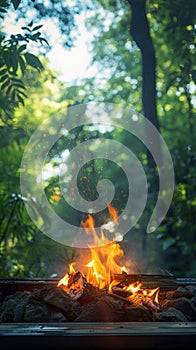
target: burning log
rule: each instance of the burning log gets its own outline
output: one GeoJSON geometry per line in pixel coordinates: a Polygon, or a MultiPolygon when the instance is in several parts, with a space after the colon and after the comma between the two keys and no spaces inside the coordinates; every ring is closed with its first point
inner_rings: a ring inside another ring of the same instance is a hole
{"type": "Polygon", "coordinates": [[[172,275],[168,275],[164,276],[165,275],[145,274],[128,274],[124,272],[123,274],[115,274],[112,276],[115,280],[124,285],[128,285],[136,282],[140,282],[142,284],[142,288],[147,289],[152,289],[158,287],[161,289],[170,291],[176,289],[178,286],[177,282],[176,277],[172,275]]]}
{"type": "Polygon", "coordinates": [[[83,292],[87,282],[83,276],[80,272],[78,272],[74,274],[71,274],[69,280],[68,279],[68,284],[67,286],[69,290],[69,293],[73,300],[76,300],[82,296],[83,292]]]}
{"type": "Polygon", "coordinates": [[[94,286],[87,282],[86,278],[83,276],[81,272],[75,272],[67,275],[58,283],[58,286],[67,292],[73,300],[78,300],[82,304],[89,303],[93,301],[97,301],[101,298],[105,296],[109,296],[123,302],[124,304],[128,304],[132,306],[137,305],[142,305],[151,308],[155,311],[161,310],[157,301],[151,299],[151,296],[156,292],[158,292],[158,288],[152,291],[147,291],[143,292],[140,288],[141,284],[140,283],[136,283],[132,285],[126,290],[122,289],[124,288],[122,282],[116,286],[111,286],[108,291],[105,287],[105,289],[101,289],[94,286]],[[66,281],[66,284],[61,282],[66,281]]]}
{"type": "Polygon", "coordinates": [[[151,308],[155,311],[159,311],[160,310],[160,306],[154,301],[150,300],[152,299],[147,298],[146,299],[142,301],[142,303],[143,305],[151,308]]]}
{"type": "Polygon", "coordinates": [[[122,285],[117,285],[119,286],[112,287],[111,289],[113,293],[124,298],[126,298],[130,296],[131,294],[129,291],[125,290],[124,290],[122,285]]]}
{"type": "MultiPolygon", "coordinates": [[[[120,246],[117,242],[110,242],[103,232],[100,238],[96,233],[95,226],[93,217],[89,213],[87,220],[81,223],[85,230],[87,235],[91,237],[91,241],[95,244],[96,248],[90,246],[91,259],[88,263],[83,265],[87,272],[76,272],[72,262],[69,267],[69,272],[59,281],[58,286],[67,292],[73,299],[82,302],[87,300],[91,301],[94,299],[102,297],[104,293],[113,295],[113,298],[117,298],[122,300],[127,304],[134,304],[151,308],[155,311],[159,310],[158,294],[160,290],[160,284],[168,287],[168,280],[170,287],[176,286],[175,280],[172,275],[168,278],[157,276],[150,280],[148,275],[132,275],[128,274],[127,268],[119,263],[119,258],[123,256],[123,252],[120,246]],[[155,285],[152,287],[152,282],[155,285]]],[[[113,207],[109,207],[109,213],[118,218],[117,213],[113,207]]]]}

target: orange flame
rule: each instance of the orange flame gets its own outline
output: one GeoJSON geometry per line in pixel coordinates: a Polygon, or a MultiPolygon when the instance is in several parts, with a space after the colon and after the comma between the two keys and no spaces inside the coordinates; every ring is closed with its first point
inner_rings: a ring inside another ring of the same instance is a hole
{"type": "Polygon", "coordinates": [[[66,290],[68,286],[68,283],[70,275],[67,273],[63,276],[64,277],[60,279],[57,285],[59,288],[60,286],[63,287],[63,286],[66,288],[62,288],[66,290]]]}
{"type": "Polygon", "coordinates": [[[87,235],[89,233],[88,230],[89,229],[93,229],[91,230],[95,231],[95,223],[94,219],[92,215],[88,214],[88,217],[85,221],[81,221],[81,226],[85,228],[86,230],[87,235]]]}
{"type": "Polygon", "coordinates": [[[75,264],[73,263],[72,263],[68,265],[69,267],[69,273],[67,273],[62,277],[64,278],[60,279],[57,285],[59,287],[61,286],[62,287],[64,286],[63,290],[64,289],[66,290],[68,288],[68,284],[69,280],[71,274],[75,274],[76,272],[73,266],[75,264]]]}
{"type": "Polygon", "coordinates": [[[100,288],[109,288],[110,284],[112,280],[112,274],[117,274],[122,272],[121,267],[115,260],[123,255],[123,252],[118,244],[115,242],[110,244],[109,244],[100,248],[90,248],[92,260],[88,264],[84,265],[89,269],[87,269],[86,278],[88,282],[100,288]]]}
{"type": "MultiPolygon", "coordinates": [[[[83,265],[86,271],[83,275],[89,283],[93,285],[102,289],[106,289],[110,292],[112,292],[112,289],[120,283],[114,279],[114,274],[122,274],[122,272],[128,273],[127,267],[119,263],[121,257],[123,257],[124,253],[120,246],[117,242],[110,242],[107,237],[104,236],[103,231],[100,238],[98,236],[95,229],[95,223],[94,219],[92,215],[88,214],[86,221],[81,221],[81,226],[84,227],[85,231],[87,235],[92,235],[94,244],[98,248],[90,247],[91,258],[89,262],[83,265]]],[[[135,303],[140,305],[142,302],[142,300],[146,300],[150,298],[158,304],[158,297],[159,287],[150,290],[142,289],[142,283],[136,282],[124,287],[123,289],[130,293],[129,299],[135,303]]],[[[74,274],[75,270],[72,262],[69,266],[69,273],[66,273],[64,277],[59,281],[58,286],[65,290],[68,290],[68,283],[70,276],[74,274]]],[[[109,204],[108,210],[112,219],[114,219],[116,224],[118,224],[117,220],[118,216],[117,211],[109,204]]]]}
{"type": "MultiPolygon", "coordinates": [[[[105,245],[111,242],[104,236],[103,231],[100,238],[99,235],[98,237],[95,227],[95,223],[94,219],[92,215],[88,214],[86,221],[81,221],[81,226],[84,227],[85,231],[87,235],[91,235],[92,241],[91,245],[95,246],[105,245]]],[[[90,244],[89,245],[90,247],[90,244]]]]}
{"type": "Polygon", "coordinates": [[[118,220],[118,213],[116,209],[110,204],[108,206],[108,210],[111,218],[114,222],[115,220],[116,225],[119,225],[118,220]]]}

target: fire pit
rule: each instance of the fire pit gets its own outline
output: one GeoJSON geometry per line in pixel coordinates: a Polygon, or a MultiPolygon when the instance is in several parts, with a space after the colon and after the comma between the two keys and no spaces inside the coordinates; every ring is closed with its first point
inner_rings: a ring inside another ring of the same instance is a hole
{"type": "MultiPolygon", "coordinates": [[[[1,321],[0,325],[1,345],[12,346],[23,349],[39,346],[45,349],[51,349],[60,346],[64,348],[75,349],[76,347],[82,349],[124,349],[130,346],[135,349],[151,349],[180,348],[196,338],[196,316],[195,305],[196,279],[176,279],[172,276],[150,275],[126,275],[127,280],[135,280],[139,277],[145,288],[156,281],[161,285],[159,293],[159,308],[153,308],[149,305],[136,305],[124,296],[111,292],[107,293],[93,285],[89,296],[89,288],[76,299],[57,286],[59,279],[0,279],[1,303],[1,321]]],[[[119,279],[126,279],[123,274],[115,277],[119,279]]]]}
{"type": "Polygon", "coordinates": [[[0,297],[1,301],[0,310],[0,326],[1,344],[8,346],[17,345],[23,349],[29,348],[29,343],[34,349],[37,345],[47,349],[59,347],[67,348],[102,349],[125,349],[129,346],[135,349],[161,349],[185,346],[188,341],[196,339],[196,279],[178,279],[170,275],[134,274],[129,272],[122,263],[123,251],[117,241],[111,242],[104,235],[97,237],[92,216],[88,215],[87,221],[81,222],[91,240],[97,243],[100,239],[102,244],[90,247],[90,256],[85,256],[80,263],[69,263],[69,270],[62,278],[54,279],[0,279],[0,297]]]}

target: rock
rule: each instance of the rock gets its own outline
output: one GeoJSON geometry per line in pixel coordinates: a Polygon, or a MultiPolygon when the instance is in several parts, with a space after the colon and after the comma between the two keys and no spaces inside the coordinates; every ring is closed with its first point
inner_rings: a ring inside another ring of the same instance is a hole
{"type": "Polygon", "coordinates": [[[51,312],[50,310],[45,303],[35,300],[32,298],[31,298],[25,308],[25,310],[23,320],[25,322],[46,322],[50,321],[51,312]]]}
{"type": "Polygon", "coordinates": [[[14,294],[6,297],[3,302],[1,308],[0,312],[1,316],[1,321],[4,322],[22,322],[26,304],[28,303],[29,298],[28,294],[21,292],[17,292],[14,294]]]}
{"type": "Polygon", "coordinates": [[[115,312],[115,311],[111,304],[103,298],[103,299],[95,303],[88,304],[84,306],[82,311],[79,316],[74,320],[77,322],[117,322],[118,320],[118,312],[115,312]]]}
{"type": "Polygon", "coordinates": [[[52,313],[51,311],[50,318],[49,322],[66,322],[67,320],[67,318],[60,312],[53,311],[52,313]]]}
{"type": "Polygon", "coordinates": [[[67,321],[66,317],[59,311],[54,310],[51,306],[46,304],[45,302],[40,300],[36,300],[31,294],[24,292],[17,292],[5,298],[3,303],[1,307],[1,321],[4,322],[58,322],[63,322],[67,321]]]}
{"type": "Polygon", "coordinates": [[[155,318],[156,321],[159,322],[187,322],[188,320],[184,314],[180,311],[172,307],[169,308],[162,311],[163,312],[156,313],[155,318]]]}
{"type": "Polygon", "coordinates": [[[55,286],[51,287],[47,286],[48,287],[43,288],[43,290],[37,292],[39,293],[33,295],[39,300],[43,300],[46,303],[60,310],[66,314],[66,313],[70,313],[69,312],[72,307],[72,300],[71,298],[66,292],[59,288],[55,286]]]}
{"type": "Polygon", "coordinates": [[[183,297],[188,298],[192,298],[193,295],[192,294],[190,291],[183,287],[178,287],[176,290],[167,292],[165,295],[166,299],[175,299],[183,297]]]}
{"type": "Polygon", "coordinates": [[[73,301],[72,304],[72,306],[67,315],[69,321],[73,321],[78,317],[82,310],[82,307],[78,301],[73,301]]]}
{"type": "Polygon", "coordinates": [[[98,301],[95,305],[96,320],[98,321],[107,322],[115,322],[119,321],[118,310],[115,309],[112,304],[103,298],[102,300],[98,301]]]}
{"type": "Polygon", "coordinates": [[[194,285],[187,285],[185,288],[191,293],[193,297],[196,297],[196,286],[194,285]]]}
{"type": "Polygon", "coordinates": [[[164,308],[164,309],[172,307],[179,310],[187,317],[189,321],[196,321],[196,309],[192,300],[193,299],[188,299],[184,297],[181,298],[168,300],[165,300],[162,304],[162,308],[164,308]]]}
{"type": "Polygon", "coordinates": [[[194,308],[196,308],[196,297],[193,297],[191,300],[191,302],[194,308]]]}
{"type": "Polygon", "coordinates": [[[153,311],[143,306],[134,306],[127,309],[126,310],[125,317],[124,321],[131,322],[139,322],[152,321],[154,320],[153,311]]]}
{"type": "Polygon", "coordinates": [[[44,290],[38,291],[34,295],[35,298],[39,300],[43,300],[46,304],[52,307],[54,311],[60,311],[68,321],[73,321],[80,313],[82,308],[81,307],[80,303],[77,301],[72,300],[71,296],[61,289],[55,286],[51,287],[47,286],[42,289],[44,290]]]}

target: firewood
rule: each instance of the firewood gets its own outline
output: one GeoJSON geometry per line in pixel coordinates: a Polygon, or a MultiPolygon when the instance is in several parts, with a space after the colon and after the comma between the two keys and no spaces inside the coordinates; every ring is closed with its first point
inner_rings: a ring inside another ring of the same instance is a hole
{"type": "Polygon", "coordinates": [[[176,280],[175,276],[170,275],[166,275],[146,274],[128,274],[124,273],[122,274],[115,274],[111,277],[116,280],[120,282],[124,285],[128,285],[132,283],[139,282],[142,284],[142,288],[145,289],[153,289],[159,286],[161,290],[172,290],[177,288],[178,286],[177,280],[176,280]]]}
{"type": "Polygon", "coordinates": [[[132,294],[128,291],[123,289],[123,286],[116,286],[112,288],[112,293],[113,293],[122,297],[126,298],[130,296],[132,294]]]}
{"type": "Polygon", "coordinates": [[[155,311],[159,311],[160,310],[160,306],[154,301],[148,298],[146,298],[146,299],[142,301],[142,303],[143,305],[151,308],[155,311]]]}
{"type": "Polygon", "coordinates": [[[112,297],[119,300],[123,301],[123,302],[128,304],[133,305],[133,302],[130,300],[119,295],[109,292],[107,294],[112,297]]]}

